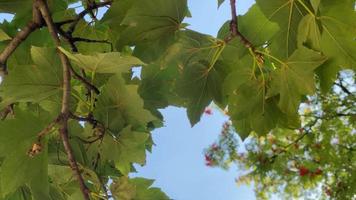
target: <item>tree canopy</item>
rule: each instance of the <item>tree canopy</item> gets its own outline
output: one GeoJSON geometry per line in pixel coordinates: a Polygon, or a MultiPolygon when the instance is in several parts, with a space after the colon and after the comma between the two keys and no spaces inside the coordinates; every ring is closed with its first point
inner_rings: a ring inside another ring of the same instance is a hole
{"type": "MultiPolygon", "coordinates": [[[[160,188],[151,187],[153,180],[142,178],[129,178],[128,174],[135,171],[134,163],[145,165],[146,150],[150,151],[153,145],[151,131],[162,126],[164,120],[159,110],[168,106],[186,107],[188,117],[192,126],[198,123],[207,106],[213,103],[228,114],[231,120],[224,125],[223,135],[216,144],[207,149],[206,158],[208,165],[227,167],[229,163],[236,161],[251,172],[240,178],[240,182],[254,181],[257,193],[262,198],[274,191],[284,191],[285,195],[300,196],[308,188],[327,191],[320,196],[327,198],[346,199],[355,198],[355,165],[353,157],[355,152],[355,95],[353,82],[356,65],[356,23],[355,0],[259,0],[243,15],[238,15],[235,0],[230,0],[231,16],[221,28],[217,36],[212,36],[192,30],[182,20],[191,16],[185,0],[0,0],[0,13],[14,14],[13,20],[0,23],[0,68],[2,80],[0,87],[0,199],[9,200],[26,199],[110,199],[136,200],[170,199],[160,188]],[[244,156],[235,152],[239,141],[234,138],[236,134],[251,145],[244,156]],[[140,67],[140,77],[133,76],[133,67],[140,67]],[[339,72],[346,69],[352,70],[347,72],[351,77],[339,72]],[[78,6],[83,9],[79,12],[75,11],[78,6]],[[98,17],[98,13],[104,13],[103,17],[98,17]]],[[[220,6],[225,0],[218,0],[220,6]]]]}

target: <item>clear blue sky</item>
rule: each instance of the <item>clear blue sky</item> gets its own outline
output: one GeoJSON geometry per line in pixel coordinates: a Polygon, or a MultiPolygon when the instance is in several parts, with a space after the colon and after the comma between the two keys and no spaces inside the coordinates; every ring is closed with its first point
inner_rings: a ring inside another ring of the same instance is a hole
{"type": "MultiPolygon", "coordinates": [[[[221,130],[221,127],[226,118],[217,112],[210,116],[204,116],[199,124],[191,128],[184,109],[170,107],[162,111],[165,118],[165,127],[159,129],[153,132],[153,137],[156,144],[151,155],[150,153],[147,158],[147,164],[143,167],[138,167],[138,174],[134,175],[155,179],[154,186],[160,187],[172,198],[178,200],[254,200],[255,196],[252,187],[236,185],[235,179],[239,173],[236,167],[227,171],[217,168],[210,168],[205,165],[203,150],[216,140],[221,130]]],[[[223,23],[230,18],[229,1],[225,2],[217,11],[217,0],[189,0],[189,7],[193,17],[185,21],[192,25],[188,28],[201,32],[215,36],[223,23]]],[[[242,1],[238,1],[238,13],[245,13],[254,2],[251,0],[246,0],[242,1]]]]}

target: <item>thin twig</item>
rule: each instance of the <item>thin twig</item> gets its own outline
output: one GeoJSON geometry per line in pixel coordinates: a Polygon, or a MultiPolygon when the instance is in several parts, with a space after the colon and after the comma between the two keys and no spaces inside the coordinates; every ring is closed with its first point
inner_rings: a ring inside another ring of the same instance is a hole
{"type": "Polygon", "coordinates": [[[106,130],[105,126],[94,118],[93,115],[89,115],[88,117],[81,117],[76,115],[72,113],[70,113],[69,117],[72,119],[79,121],[86,122],[92,125],[96,130],[98,134],[95,136],[97,136],[95,139],[91,140],[85,140],[79,137],[77,138],[80,140],[85,143],[90,144],[91,144],[103,139],[105,134],[106,130]]]}
{"type": "Polygon", "coordinates": [[[339,86],[343,92],[347,94],[348,95],[352,95],[352,92],[351,92],[343,85],[341,80],[339,78],[339,83],[335,83],[335,85],[339,86]]]}
{"type": "Polygon", "coordinates": [[[0,120],[2,121],[6,119],[9,114],[15,115],[14,114],[14,108],[13,110],[14,104],[11,104],[7,106],[0,112],[0,120]]]}
{"type": "MultiPolygon", "coordinates": [[[[99,89],[88,81],[85,77],[80,75],[74,70],[72,66],[70,66],[70,71],[73,78],[78,80],[82,82],[89,91],[93,91],[97,94],[101,94],[100,93],[99,89]]],[[[74,38],[69,34],[64,31],[59,27],[57,26],[58,33],[69,43],[73,52],[78,52],[78,48],[76,47],[75,42],[80,40],[78,38],[74,38]]],[[[90,39],[87,39],[79,38],[86,41],[90,39]]]]}
{"type": "MultiPolygon", "coordinates": [[[[70,63],[68,59],[64,53],[59,50],[56,50],[59,56],[62,63],[63,71],[63,93],[61,113],[61,118],[60,127],[59,131],[61,136],[64,147],[68,157],[69,163],[79,183],[81,191],[85,200],[90,200],[88,187],[87,189],[83,178],[80,171],[71,146],[69,141],[68,130],[68,122],[70,110],[69,109],[71,90],[70,79],[71,81],[70,70],[70,63]]],[[[58,32],[56,27],[51,16],[48,6],[44,0],[36,0],[37,6],[42,15],[42,16],[46,23],[49,31],[57,47],[60,47],[60,40],[58,36],[58,32]]]]}
{"type": "Polygon", "coordinates": [[[103,2],[94,3],[88,6],[86,9],[79,13],[72,23],[68,29],[67,33],[71,35],[74,32],[75,28],[81,19],[83,19],[85,15],[86,15],[92,11],[92,10],[109,5],[111,5],[113,1],[112,0],[108,0],[103,2]]]}
{"type": "Polygon", "coordinates": [[[42,139],[45,135],[49,134],[56,125],[60,122],[61,118],[61,116],[59,116],[54,120],[45,128],[39,133],[38,133],[37,137],[37,141],[36,142],[32,144],[32,146],[28,152],[28,154],[30,157],[34,157],[35,156],[39,153],[41,152],[42,148],[42,139]]]}
{"type": "Polygon", "coordinates": [[[54,127],[56,125],[61,121],[61,116],[57,116],[59,117],[55,117],[57,118],[55,119],[44,129],[38,134],[37,138],[38,142],[40,142],[44,136],[50,132],[54,127]]]}
{"type": "Polygon", "coordinates": [[[87,80],[76,72],[73,68],[74,67],[70,66],[70,71],[73,78],[78,80],[82,82],[88,90],[94,91],[96,94],[100,94],[100,92],[98,88],[92,84],[87,80]]]}
{"type": "Polygon", "coordinates": [[[34,8],[33,15],[33,19],[29,22],[27,24],[22,30],[18,32],[15,36],[0,54],[0,71],[3,71],[4,74],[7,74],[7,68],[6,63],[8,59],[16,49],[32,32],[41,27],[42,27],[43,23],[42,24],[41,18],[38,18],[38,15],[36,10],[34,8]]]}
{"type": "Polygon", "coordinates": [[[113,51],[113,44],[107,40],[98,40],[83,38],[77,37],[73,37],[72,40],[74,42],[80,42],[95,43],[102,43],[109,44],[111,48],[111,51],[113,51]]]}

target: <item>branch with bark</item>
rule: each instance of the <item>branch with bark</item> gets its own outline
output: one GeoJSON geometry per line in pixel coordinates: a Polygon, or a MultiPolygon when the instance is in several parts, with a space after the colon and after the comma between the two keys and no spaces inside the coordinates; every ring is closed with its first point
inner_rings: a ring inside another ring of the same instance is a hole
{"type": "MultiPolygon", "coordinates": [[[[84,180],[82,176],[71,146],[69,140],[68,123],[70,111],[69,108],[70,104],[71,86],[71,74],[70,70],[71,68],[69,60],[64,53],[57,49],[58,56],[59,56],[62,64],[63,72],[63,93],[61,113],[60,127],[59,132],[62,139],[63,145],[68,157],[69,163],[79,183],[81,191],[85,200],[89,200],[90,199],[89,195],[89,191],[85,184],[84,180]]],[[[54,23],[47,4],[44,0],[36,0],[36,4],[37,8],[40,12],[47,26],[53,40],[58,49],[59,46],[60,48],[61,42],[58,35],[59,34],[57,28],[54,23]]]]}
{"type": "Polygon", "coordinates": [[[228,43],[234,39],[236,37],[238,37],[243,45],[248,49],[250,49],[256,57],[259,62],[261,63],[265,62],[263,60],[263,55],[260,53],[256,51],[255,47],[239,30],[238,24],[238,20],[236,8],[236,0],[230,0],[231,15],[230,28],[230,32],[229,36],[225,38],[225,42],[228,43]]]}

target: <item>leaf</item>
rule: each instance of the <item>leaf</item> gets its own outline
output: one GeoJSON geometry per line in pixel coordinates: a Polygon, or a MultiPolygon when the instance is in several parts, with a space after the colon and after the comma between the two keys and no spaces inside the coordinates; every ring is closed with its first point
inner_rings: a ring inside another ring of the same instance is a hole
{"type": "Polygon", "coordinates": [[[7,35],[6,31],[5,33],[1,28],[0,30],[0,41],[11,40],[11,37],[7,35]]]}
{"type": "Polygon", "coordinates": [[[131,126],[126,126],[117,136],[113,136],[109,131],[103,138],[102,142],[98,141],[95,146],[93,144],[89,150],[91,154],[96,156],[98,152],[101,156],[101,159],[105,162],[109,161],[113,161],[117,169],[119,169],[122,174],[128,174],[131,170],[131,166],[134,162],[142,165],[145,164],[146,156],[146,143],[149,137],[149,134],[145,132],[141,132],[133,130],[131,126]]]}
{"type": "Polygon", "coordinates": [[[97,106],[94,112],[94,116],[101,122],[110,130],[115,134],[119,132],[128,124],[132,125],[135,128],[140,127],[145,130],[148,123],[157,120],[149,111],[144,109],[144,105],[143,101],[140,97],[137,92],[138,87],[134,85],[125,85],[123,78],[118,75],[114,75],[109,79],[107,83],[104,87],[98,99],[97,106]]]}
{"type": "Polygon", "coordinates": [[[218,8],[223,4],[225,0],[218,0],[218,8]]]}
{"type": "Polygon", "coordinates": [[[104,24],[96,24],[93,26],[88,26],[86,21],[85,20],[81,20],[76,27],[75,31],[73,33],[73,37],[83,38],[99,42],[80,42],[76,43],[76,47],[77,47],[79,52],[86,54],[91,54],[95,52],[108,52],[112,51],[112,47],[111,41],[109,41],[110,38],[109,29],[108,25],[104,24]]]}
{"type": "Polygon", "coordinates": [[[54,49],[52,48],[48,48],[32,47],[31,50],[32,59],[35,65],[25,66],[18,65],[11,69],[9,74],[0,86],[0,94],[4,100],[0,104],[0,108],[14,102],[40,102],[51,97],[55,97],[59,100],[61,91],[62,73],[58,58],[54,49]]]}
{"type": "Polygon", "coordinates": [[[115,198],[117,199],[124,200],[132,200],[136,195],[136,189],[135,185],[131,183],[128,177],[124,176],[118,178],[116,178],[110,186],[110,190],[115,198]]]}
{"type": "Polygon", "coordinates": [[[165,108],[170,104],[175,104],[176,101],[180,101],[178,97],[174,90],[174,83],[176,79],[179,74],[178,69],[174,67],[161,68],[158,64],[152,64],[146,66],[142,68],[141,76],[141,80],[138,91],[140,95],[144,101],[144,107],[154,113],[158,116],[161,116],[157,109],[165,108]]]}
{"type": "Polygon", "coordinates": [[[322,16],[319,17],[321,25],[323,29],[322,35],[320,40],[321,50],[326,56],[330,58],[330,61],[325,64],[318,72],[319,76],[321,76],[323,81],[322,84],[322,88],[327,92],[336,78],[336,75],[340,68],[356,69],[356,43],[355,39],[356,33],[356,23],[353,19],[356,17],[356,13],[354,9],[354,1],[346,0],[340,1],[323,1],[320,8],[322,16]]]}
{"type": "Polygon", "coordinates": [[[126,55],[122,55],[118,52],[102,53],[96,53],[92,55],[74,54],[71,53],[62,48],[59,49],[67,55],[69,59],[73,61],[79,67],[86,70],[97,73],[116,73],[127,72],[134,66],[144,65],[144,63],[135,57],[126,55]]]}
{"type": "Polygon", "coordinates": [[[326,57],[315,51],[304,48],[299,48],[284,62],[280,64],[279,68],[272,74],[272,79],[271,88],[269,92],[268,96],[272,96],[276,94],[280,94],[279,106],[281,110],[290,115],[296,113],[299,106],[302,95],[313,94],[315,90],[314,70],[326,61],[326,57]]]}
{"type": "Polygon", "coordinates": [[[30,114],[17,110],[15,119],[11,119],[0,123],[1,136],[0,141],[3,145],[0,148],[0,155],[5,156],[5,159],[1,166],[0,179],[1,191],[2,195],[5,195],[15,191],[17,188],[26,184],[30,187],[33,197],[37,199],[47,199],[49,191],[48,187],[47,168],[47,155],[46,144],[43,144],[41,153],[32,158],[26,154],[32,144],[37,138],[37,134],[41,131],[42,127],[39,119],[30,114]]]}
{"type": "Polygon", "coordinates": [[[315,21],[315,17],[310,14],[304,16],[299,25],[298,30],[298,38],[297,36],[298,47],[307,47],[314,50],[319,51],[320,51],[321,47],[321,32],[318,24],[316,20],[315,21]]]}
{"type": "Polygon", "coordinates": [[[136,186],[136,195],[134,199],[134,200],[149,199],[153,199],[168,200],[169,198],[166,194],[161,191],[161,189],[155,187],[151,187],[154,181],[154,180],[147,179],[143,178],[136,178],[132,179],[132,181],[136,186]]]}
{"type": "Polygon", "coordinates": [[[182,77],[177,84],[177,89],[179,94],[183,97],[188,99],[187,111],[190,122],[192,126],[196,124],[200,119],[201,115],[206,107],[210,104],[212,100],[216,100],[218,102],[222,102],[222,94],[221,89],[224,76],[220,71],[214,68],[210,69],[208,64],[202,61],[190,65],[185,67],[183,71],[182,77]]]}
{"type": "Polygon", "coordinates": [[[185,106],[186,106],[189,119],[192,126],[198,122],[206,106],[208,106],[213,100],[217,103],[223,103],[224,100],[222,95],[221,86],[226,75],[225,68],[221,65],[218,64],[218,58],[224,47],[224,45],[221,41],[210,36],[191,31],[182,31],[179,36],[179,40],[169,48],[160,62],[161,67],[174,67],[179,70],[180,76],[177,78],[176,87],[177,94],[186,101],[185,106]]]}
{"type": "Polygon", "coordinates": [[[124,176],[114,180],[113,184],[111,186],[111,191],[113,191],[113,195],[118,199],[123,200],[145,200],[147,199],[168,200],[169,198],[166,194],[162,192],[159,188],[151,187],[154,181],[149,179],[141,178],[137,178],[129,179],[128,177],[124,176]]]}
{"type": "MultiPolygon", "coordinates": [[[[298,33],[297,32],[300,21],[306,13],[305,9],[302,6],[299,1],[283,0],[272,0],[268,1],[262,0],[256,0],[257,3],[266,17],[268,19],[278,24],[280,29],[279,30],[270,42],[270,46],[272,55],[276,56],[283,59],[289,57],[297,48],[297,43],[296,41],[298,33]]],[[[302,0],[304,4],[307,1],[302,0]]]]}
{"type": "Polygon", "coordinates": [[[318,6],[319,8],[320,2],[322,0],[311,0],[310,3],[311,3],[313,8],[315,12],[315,14],[318,10],[318,6]]]}
{"type": "MultiPolygon", "coordinates": [[[[238,21],[239,31],[256,47],[262,46],[268,41],[279,31],[279,27],[277,23],[272,22],[267,19],[257,4],[255,4],[243,15],[238,17],[238,21]]],[[[235,62],[241,58],[248,53],[248,49],[242,44],[239,38],[235,38],[227,44],[221,56],[222,60],[226,62],[235,62]]],[[[230,21],[227,21],[221,28],[218,34],[218,38],[223,39],[227,37],[230,33],[230,21]]]]}
{"type": "Polygon", "coordinates": [[[165,0],[152,0],[148,1],[142,0],[138,0],[133,4],[131,9],[127,13],[125,17],[122,22],[122,24],[127,26],[120,35],[120,43],[129,45],[136,44],[146,41],[152,41],[160,39],[162,37],[168,37],[173,35],[180,27],[182,21],[187,13],[187,0],[173,0],[168,2],[165,0]]]}

